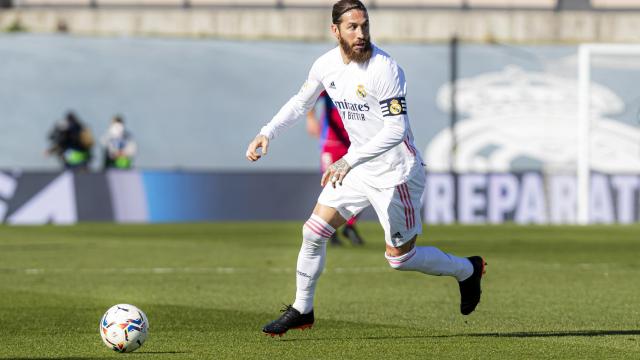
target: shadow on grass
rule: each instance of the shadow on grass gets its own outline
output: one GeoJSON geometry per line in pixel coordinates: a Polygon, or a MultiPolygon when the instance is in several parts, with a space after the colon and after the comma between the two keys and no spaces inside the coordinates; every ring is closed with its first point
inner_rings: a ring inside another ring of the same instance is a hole
{"type": "Polygon", "coordinates": [[[517,338],[540,337],[586,337],[605,336],[628,335],[640,335],[640,330],[577,330],[575,331],[553,331],[531,332],[492,333],[477,333],[453,335],[450,337],[504,337],[517,338]]]}
{"type": "Polygon", "coordinates": [[[152,354],[181,354],[192,353],[188,351],[137,351],[132,353],[129,355],[133,355],[152,354]]]}
{"type": "MultiPolygon", "coordinates": [[[[8,359],[17,360],[93,360],[104,359],[104,357],[89,356],[85,357],[24,357],[14,358],[16,357],[8,358],[0,358],[0,360],[8,359]]],[[[127,356],[140,356],[152,354],[180,354],[191,353],[187,351],[138,351],[136,352],[128,353],[127,356]]]]}
{"type": "Polygon", "coordinates": [[[94,357],[23,357],[17,358],[13,357],[11,358],[0,358],[1,359],[23,360],[93,360],[97,360],[102,358],[94,357]]]}
{"type": "MultiPolygon", "coordinates": [[[[369,340],[416,339],[441,338],[454,338],[477,337],[514,338],[524,338],[569,337],[586,337],[609,336],[619,336],[640,335],[640,330],[577,330],[575,331],[552,331],[530,332],[478,333],[439,335],[422,335],[400,336],[375,336],[355,337],[351,339],[369,340]]],[[[343,340],[343,338],[301,338],[299,339],[282,339],[279,341],[311,341],[334,340],[343,340]]]]}

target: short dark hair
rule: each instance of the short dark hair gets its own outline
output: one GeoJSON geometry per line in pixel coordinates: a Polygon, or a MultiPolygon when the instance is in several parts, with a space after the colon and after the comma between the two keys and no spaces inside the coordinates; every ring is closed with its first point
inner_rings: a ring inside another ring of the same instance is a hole
{"type": "Polygon", "coordinates": [[[357,9],[366,12],[368,11],[362,2],[358,0],[341,0],[333,5],[332,16],[332,20],[333,24],[339,25],[341,21],[341,16],[345,13],[352,10],[357,9]]]}

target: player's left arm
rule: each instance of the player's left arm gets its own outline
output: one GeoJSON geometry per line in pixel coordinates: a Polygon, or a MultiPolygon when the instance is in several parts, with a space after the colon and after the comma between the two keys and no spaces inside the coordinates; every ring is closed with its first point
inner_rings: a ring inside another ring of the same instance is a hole
{"type": "Polygon", "coordinates": [[[381,102],[381,104],[385,102],[393,102],[392,105],[397,113],[391,113],[382,116],[385,117],[382,129],[368,142],[359,148],[349,149],[348,153],[342,158],[353,168],[363,163],[379,156],[393,148],[402,142],[407,134],[408,124],[404,105],[398,105],[404,101],[401,97],[387,99],[381,102]]]}
{"type": "Polygon", "coordinates": [[[335,187],[335,182],[341,185],[344,178],[351,169],[388,151],[402,142],[406,136],[409,127],[405,101],[406,85],[402,69],[395,64],[389,64],[381,68],[378,77],[373,81],[374,95],[379,99],[384,121],[383,127],[369,142],[358,148],[351,147],[346,155],[328,168],[323,177],[323,182],[330,179],[335,187]]]}

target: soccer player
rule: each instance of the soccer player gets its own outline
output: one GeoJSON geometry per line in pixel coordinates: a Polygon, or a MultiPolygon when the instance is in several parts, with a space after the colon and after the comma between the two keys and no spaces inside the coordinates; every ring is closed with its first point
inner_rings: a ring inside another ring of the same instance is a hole
{"type": "MultiPolygon", "coordinates": [[[[330,165],[344,156],[347,152],[350,145],[348,134],[344,126],[338,109],[324,90],[320,95],[316,105],[307,115],[307,131],[313,136],[320,138],[321,148],[321,172],[325,172],[330,165]]],[[[348,219],[342,230],[342,235],[349,239],[353,245],[363,245],[364,241],[357,230],[355,225],[358,218],[358,214],[348,219]]],[[[335,231],[329,240],[329,244],[338,246],[342,244],[335,231]]]]}
{"type": "Polygon", "coordinates": [[[370,42],[368,12],[359,0],[341,0],[333,5],[331,30],[340,45],[317,59],[311,68],[306,82],[298,93],[289,100],[248,146],[246,157],[251,161],[256,161],[266,154],[270,142],[285,129],[307,113],[324,88],[338,108],[352,144],[346,155],[332,164],[322,175],[320,183],[324,188],[310,217],[301,229],[303,239],[297,262],[295,302],[284,309],[280,317],[264,326],[263,332],[272,336],[285,334],[289,329],[312,327],[314,321],[313,300],[316,286],[325,264],[327,239],[348,219],[370,205],[374,208],[385,233],[386,249],[385,257],[392,268],[403,271],[415,271],[438,276],[453,276],[458,282],[461,296],[460,311],[465,316],[475,310],[481,295],[481,280],[486,262],[479,256],[464,258],[445,253],[434,247],[416,246],[416,238],[422,231],[420,214],[421,200],[425,184],[425,174],[420,154],[415,148],[407,114],[405,73],[389,55],[370,42]]]}

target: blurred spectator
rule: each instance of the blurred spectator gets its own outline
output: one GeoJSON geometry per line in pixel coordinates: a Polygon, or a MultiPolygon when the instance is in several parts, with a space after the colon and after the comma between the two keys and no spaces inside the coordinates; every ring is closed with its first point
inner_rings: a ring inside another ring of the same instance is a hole
{"type": "Polygon", "coordinates": [[[81,122],[73,111],[69,111],[62,120],[58,121],[48,135],[49,140],[51,144],[47,151],[47,155],[55,155],[60,159],[65,169],[82,170],[87,170],[91,157],[91,151],[94,141],[90,129],[81,122]]]}
{"type": "Polygon", "coordinates": [[[137,150],[136,144],[132,137],[131,133],[125,128],[124,121],[121,115],[114,116],[108,129],[102,138],[102,144],[105,150],[104,167],[106,169],[114,168],[117,169],[130,169],[133,164],[133,160],[137,150]]]}

